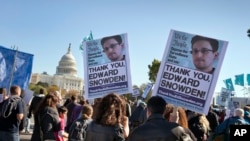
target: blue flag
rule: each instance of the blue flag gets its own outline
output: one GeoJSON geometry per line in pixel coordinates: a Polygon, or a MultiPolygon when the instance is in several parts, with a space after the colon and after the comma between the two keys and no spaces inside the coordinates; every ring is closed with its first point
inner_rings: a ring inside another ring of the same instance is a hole
{"type": "Polygon", "coordinates": [[[224,81],[225,84],[227,89],[233,91],[234,91],[234,86],[231,78],[229,78],[225,80],[224,81]]]}
{"type": "Polygon", "coordinates": [[[249,87],[250,84],[250,74],[247,74],[247,83],[249,87]]]}
{"type": "Polygon", "coordinates": [[[239,74],[241,75],[235,75],[235,85],[239,85],[244,86],[244,74],[239,74]]]}
{"type": "MultiPolygon", "coordinates": [[[[89,41],[94,39],[93,38],[92,32],[91,30],[89,35],[84,37],[82,41],[83,42],[89,41]]],[[[83,46],[81,42],[80,49],[81,50],[83,50],[83,46]]]]}
{"type": "Polygon", "coordinates": [[[33,55],[22,52],[16,51],[18,50],[8,49],[2,46],[0,46],[0,87],[3,87],[7,89],[8,90],[12,85],[16,85],[20,86],[24,90],[28,88],[29,83],[31,74],[32,73],[33,55]]]}

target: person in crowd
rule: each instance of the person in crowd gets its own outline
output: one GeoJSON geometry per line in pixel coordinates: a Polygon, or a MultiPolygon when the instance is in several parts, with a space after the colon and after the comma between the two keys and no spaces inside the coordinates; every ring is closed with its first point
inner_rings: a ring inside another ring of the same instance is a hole
{"type": "Polygon", "coordinates": [[[84,105],[86,104],[86,100],[84,98],[80,98],[79,103],[78,105],[74,107],[71,117],[72,121],[74,119],[75,120],[81,118],[81,115],[83,114],[81,114],[83,106],[84,105]]]}
{"type": "Polygon", "coordinates": [[[0,99],[0,103],[1,103],[6,99],[8,98],[7,93],[7,92],[6,88],[0,88],[0,92],[1,96],[0,99]]]}
{"type": "Polygon", "coordinates": [[[244,119],[248,122],[250,123],[250,105],[246,105],[243,107],[244,113],[244,119]]]}
{"type": "Polygon", "coordinates": [[[13,86],[11,86],[10,90],[11,96],[7,99],[2,102],[1,105],[0,112],[1,110],[0,117],[0,141],[18,141],[20,140],[19,129],[20,123],[24,116],[24,110],[23,103],[22,103],[20,95],[21,95],[21,89],[19,86],[15,85],[13,86]]]}
{"type": "Polygon", "coordinates": [[[30,119],[31,119],[33,115],[34,117],[34,123],[33,132],[31,137],[31,141],[38,141],[42,140],[40,138],[40,127],[38,121],[39,123],[38,119],[38,115],[40,114],[36,113],[35,115],[35,111],[36,111],[38,106],[45,96],[46,93],[44,88],[40,88],[39,92],[40,93],[34,96],[33,97],[31,101],[31,103],[29,107],[29,109],[28,116],[26,116],[30,119]]]}
{"type": "Polygon", "coordinates": [[[200,113],[193,112],[194,114],[194,116],[188,120],[188,124],[189,128],[193,133],[197,139],[197,141],[207,141],[209,137],[210,133],[210,127],[209,122],[204,114],[200,114],[200,113]]]}
{"type": "Polygon", "coordinates": [[[117,61],[125,60],[125,55],[123,53],[124,43],[122,43],[122,39],[120,35],[117,35],[113,36],[105,37],[101,39],[101,43],[103,50],[103,51],[112,62],[117,61]]]}
{"type": "Polygon", "coordinates": [[[28,124],[30,124],[28,119],[30,119],[26,116],[28,116],[28,110],[29,106],[27,102],[27,105],[26,102],[24,100],[25,95],[25,91],[23,90],[21,90],[21,92],[20,97],[22,98],[21,101],[24,108],[24,116],[20,123],[19,128],[19,132],[22,133],[22,132],[30,134],[28,133],[31,133],[27,130],[30,128],[27,128],[28,124]]]}
{"type": "Polygon", "coordinates": [[[224,141],[230,141],[230,135],[229,131],[230,129],[230,125],[249,125],[250,123],[245,120],[244,117],[244,110],[240,108],[236,108],[234,111],[234,115],[233,116],[228,118],[216,127],[215,134],[220,134],[222,133],[226,135],[224,141]]]}
{"type": "Polygon", "coordinates": [[[146,106],[147,106],[145,102],[141,101],[138,106],[137,106],[132,114],[129,118],[129,123],[130,131],[131,131],[137,127],[145,122],[147,118],[146,115],[146,106]]]}
{"type": "Polygon", "coordinates": [[[84,140],[86,137],[86,130],[89,124],[92,120],[93,108],[92,106],[88,104],[84,104],[82,108],[81,115],[81,117],[73,122],[69,130],[69,141],[77,141],[84,140]]]}
{"type": "Polygon", "coordinates": [[[127,139],[127,141],[172,141],[181,140],[183,134],[185,134],[184,131],[177,123],[173,122],[168,122],[165,118],[164,120],[163,114],[165,110],[166,103],[164,99],[162,97],[158,96],[153,96],[148,100],[147,105],[147,120],[145,123],[134,129],[127,139]]]}
{"type": "Polygon", "coordinates": [[[71,101],[71,98],[66,98],[65,103],[64,101],[63,106],[67,106],[67,103],[68,105],[71,101]]]}
{"type": "Polygon", "coordinates": [[[99,103],[100,104],[102,98],[95,98],[94,101],[93,105],[92,103],[93,109],[93,113],[92,118],[95,119],[97,114],[98,108],[99,103]]]}
{"type": "Polygon", "coordinates": [[[222,110],[219,114],[219,124],[221,124],[224,120],[226,116],[226,109],[222,109],[222,110]]]}
{"type": "Polygon", "coordinates": [[[58,111],[56,105],[57,107],[58,101],[58,97],[53,94],[47,94],[42,100],[38,106],[37,110],[35,112],[35,116],[37,113],[38,117],[38,121],[40,129],[40,133],[42,133],[39,135],[40,139],[38,137],[37,141],[50,140],[56,140],[54,133],[59,131],[60,129],[60,121],[58,111]]]}
{"type": "Polygon", "coordinates": [[[175,122],[179,124],[179,125],[183,127],[186,133],[189,134],[189,135],[193,141],[196,141],[197,140],[195,136],[189,128],[188,125],[188,121],[185,109],[181,107],[177,107],[172,104],[166,104],[166,108],[163,114],[164,118],[168,121],[171,122],[175,122]]]}
{"type": "Polygon", "coordinates": [[[58,91],[53,91],[55,92],[51,92],[56,96],[57,96],[58,100],[57,109],[63,105],[62,101],[63,103],[61,93],[58,91]]]}
{"type": "Polygon", "coordinates": [[[131,106],[129,102],[125,96],[121,95],[121,96],[124,100],[126,105],[126,113],[127,117],[130,117],[132,113],[131,112],[131,106]]]}
{"type": "Polygon", "coordinates": [[[209,108],[208,115],[207,113],[206,117],[209,122],[210,130],[210,137],[209,135],[210,138],[214,136],[213,135],[215,132],[216,127],[219,125],[219,118],[217,114],[213,111],[212,104],[209,108]]]}
{"type": "Polygon", "coordinates": [[[66,107],[64,106],[60,106],[58,109],[59,116],[60,122],[60,127],[59,131],[54,133],[55,137],[56,137],[56,141],[66,141],[68,137],[68,133],[66,132],[65,131],[65,122],[67,115],[67,111],[68,111],[66,107]]]}
{"type": "Polygon", "coordinates": [[[66,128],[65,129],[67,133],[72,123],[77,117],[73,118],[72,115],[73,111],[76,106],[80,106],[79,105],[77,101],[77,96],[76,95],[72,95],[71,98],[71,102],[68,104],[66,106],[68,110],[67,115],[67,119],[66,128]]]}
{"type": "Polygon", "coordinates": [[[116,131],[120,131],[122,137],[120,138],[124,138],[128,137],[129,133],[128,117],[126,115],[126,108],[124,100],[117,94],[113,93],[111,93],[103,97],[98,105],[96,117],[93,122],[90,123],[87,129],[86,134],[86,140],[84,141],[114,141],[117,136],[116,131]],[[120,129],[118,130],[115,129],[120,129]]]}
{"type": "Polygon", "coordinates": [[[196,69],[203,72],[212,74],[213,73],[215,69],[213,65],[214,61],[218,58],[219,52],[218,54],[219,43],[217,40],[210,38],[199,36],[197,35],[193,37],[191,41],[192,47],[192,51],[191,51],[194,67],[195,65],[196,69]]]}

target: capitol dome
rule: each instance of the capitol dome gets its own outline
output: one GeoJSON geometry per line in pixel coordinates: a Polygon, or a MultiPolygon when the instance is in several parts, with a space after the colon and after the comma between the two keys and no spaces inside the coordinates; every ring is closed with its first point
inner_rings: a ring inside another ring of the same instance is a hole
{"type": "Polygon", "coordinates": [[[56,75],[66,75],[75,76],[76,78],[77,74],[77,68],[75,58],[72,54],[71,51],[71,44],[69,44],[68,50],[66,54],[62,56],[61,61],[60,59],[59,64],[56,69],[56,75]]]}

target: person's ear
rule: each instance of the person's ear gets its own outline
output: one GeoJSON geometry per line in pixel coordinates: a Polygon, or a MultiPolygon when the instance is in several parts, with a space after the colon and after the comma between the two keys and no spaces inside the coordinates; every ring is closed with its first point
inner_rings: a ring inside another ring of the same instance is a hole
{"type": "Polygon", "coordinates": [[[215,59],[216,58],[218,58],[219,54],[219,52],[218,51],[214,52],[215,59]]]}
{"type": "Polygon", "coordinates": [[[120,45],[123,49],[124,47],[124,43],[121,43],[120,45]]]}

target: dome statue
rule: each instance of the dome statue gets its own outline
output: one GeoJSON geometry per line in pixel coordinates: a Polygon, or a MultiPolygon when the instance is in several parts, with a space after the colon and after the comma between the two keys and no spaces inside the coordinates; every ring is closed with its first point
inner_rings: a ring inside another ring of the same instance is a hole
{"type": "Polygon", "coordinates": [[[72,54],[71,51],[71,44],[70,42],[67,53],[66,54],[62,56],[61,61],[60,59],[59,64],[56,69],[56,75],[66,75],[75,76],[76,78],[77,74],[77,68],[75,58],[72,54]]]}

